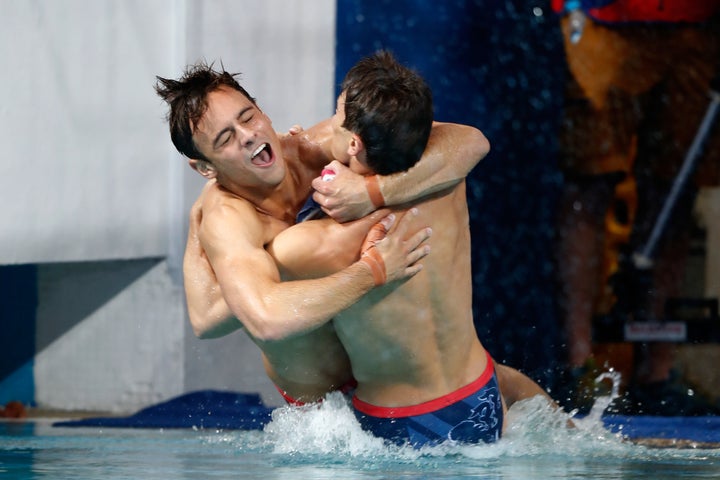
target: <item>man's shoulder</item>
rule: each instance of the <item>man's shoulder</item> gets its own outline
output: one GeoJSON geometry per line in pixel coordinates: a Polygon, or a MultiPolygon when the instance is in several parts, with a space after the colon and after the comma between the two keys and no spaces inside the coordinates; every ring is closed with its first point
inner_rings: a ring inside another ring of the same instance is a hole
{"type": "Polygon", "coordinates": [[[330,156],[329,145],[332,138],[332,128],[329,121],[323,121],[299,133],[293,135],[289,135],[281,138],[281,143],[283,150],[283,154],[289,167],[297,167],[308,164],[317,164],[319,158],[322,158],[321,162],[326,160],[330,156]]]}
{"type": "Polygon", "coordinates": [[[257,217],[258,213],[252,203],[240,196],[235,194],[220,186],[215,182],[208,183],[204,188],[201,194],[200,205],[204,219],[217,216],[222,217],[226,215],[239,215],[245,219],[250,218],[257,217]]]}
{"type": "Polygon", "coordinates": [[[211,179],[204,187],[200,196],[203,206],[209,207],[218,204],[223,204],[227,203],[234,204],[250,204],[250,202],[242,197],[221,186],[215,181],[211,179]]]}

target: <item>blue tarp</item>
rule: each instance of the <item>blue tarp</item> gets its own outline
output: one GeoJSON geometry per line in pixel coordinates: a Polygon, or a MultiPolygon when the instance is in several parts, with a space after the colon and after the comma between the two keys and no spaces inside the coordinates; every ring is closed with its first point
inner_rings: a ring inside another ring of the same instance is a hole
{"type": "MultiPolygon", "coordinates": [[[[239,393],[207,390],[182,395],[164,402],[145,408],[130,416],[124,417],[99,417],[68,421],[56,422],[53,426],[74,427],[160,428],[206,428],[230,430],[260,430],[269,422],[273,408],[264,405],[259,395],[254,393],[239,393]]],[[[687,440],[699,442],[720,443],[720,417],[715,416],[697,417],[670,417],[606,415],[603,419],[604,426],[613,432],[621,431],[629,439],[652,438],[687,440]]]]}
{"type": "Polygon", "coordinates": [[[609,415],[602,418],[604,425],[613,432],[621,432],[630,439],[649,438],[687,440],[701,442],[716,443],[720,442],[720,416],[683,417],[637,416],[609,415]]]}
{"type": "Polygon", "coordinates": [[[99,417],[68,421],[56,422],[53,426],[74,427],[92,426],[126,428],[200,428],[249,430],[262,429],[269,422],[272,409],[264,404],[257,393],[239,393],[209,390],[204,390],[185,394],[161,403],[145,408],[130,416],[124,417],[99,417]]]}

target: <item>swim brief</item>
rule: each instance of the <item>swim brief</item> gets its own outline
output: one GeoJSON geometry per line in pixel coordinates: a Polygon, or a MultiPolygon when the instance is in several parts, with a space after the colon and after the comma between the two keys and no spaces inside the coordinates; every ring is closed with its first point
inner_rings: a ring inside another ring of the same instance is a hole
{"type": "Polygon", "coordinates": [[[306,201],[296,216],[296,223],[300,223],[309,220],[320,218],[325,215],[321,209],[320,205],[314,201],[312,194],[311,194],[306,201]]]}
{"type": "Polygon", "coordinates": [[[415,447],[437,444],[447,440],[466,443],[491,443],[500,439],[503,421],[503,413],[499,387],[492,361],[488,353],[488,361],[486,369],[477,380],[445,396],[416,405],[401,407],[382,407],[369,404],[353,396],[356,417],[364,430],[400,445],[408,443],[415,447]]]}

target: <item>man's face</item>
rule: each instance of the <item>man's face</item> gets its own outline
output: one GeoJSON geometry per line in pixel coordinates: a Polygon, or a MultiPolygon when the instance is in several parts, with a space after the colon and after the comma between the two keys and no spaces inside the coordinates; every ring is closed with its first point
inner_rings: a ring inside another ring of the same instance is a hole
{"type": "Polygon", "coordinates": [[[370,170],[363,162],[365,157],[362,143],[357,135],[342,126],[345,120],[345,92],[342,92],[337,100],[336,111],[331,120],[333,135],[331,150],[333,158],[346,165],[354,172],[363,175],[372,174],[370,170]]]}
{"type": "Polygon", "coordinates": [[[197,147],[210,161],[220,184],[224,185],[233,184],[244,186],[275,186],[281,182],[285,174],[285,167],[278,138],[269,119],[258,107],[239,91],[226,87],[221,87],[208,94],[207,101],[208,107],[193,133],[193,139],[197,147]]]}

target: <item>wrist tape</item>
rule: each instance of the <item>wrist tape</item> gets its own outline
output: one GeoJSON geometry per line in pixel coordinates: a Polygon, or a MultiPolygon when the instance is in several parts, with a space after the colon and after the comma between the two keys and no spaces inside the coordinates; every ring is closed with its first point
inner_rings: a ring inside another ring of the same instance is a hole
{"type": "Polygon", "coordinates": [[[377,175],[373,175],[369,176],[364,177],[366,188],[370,198],[372,204],[377,208],[383,207],[385,204],[385,200],[382,193],[380,189],[379,183],[377,175]]]}

